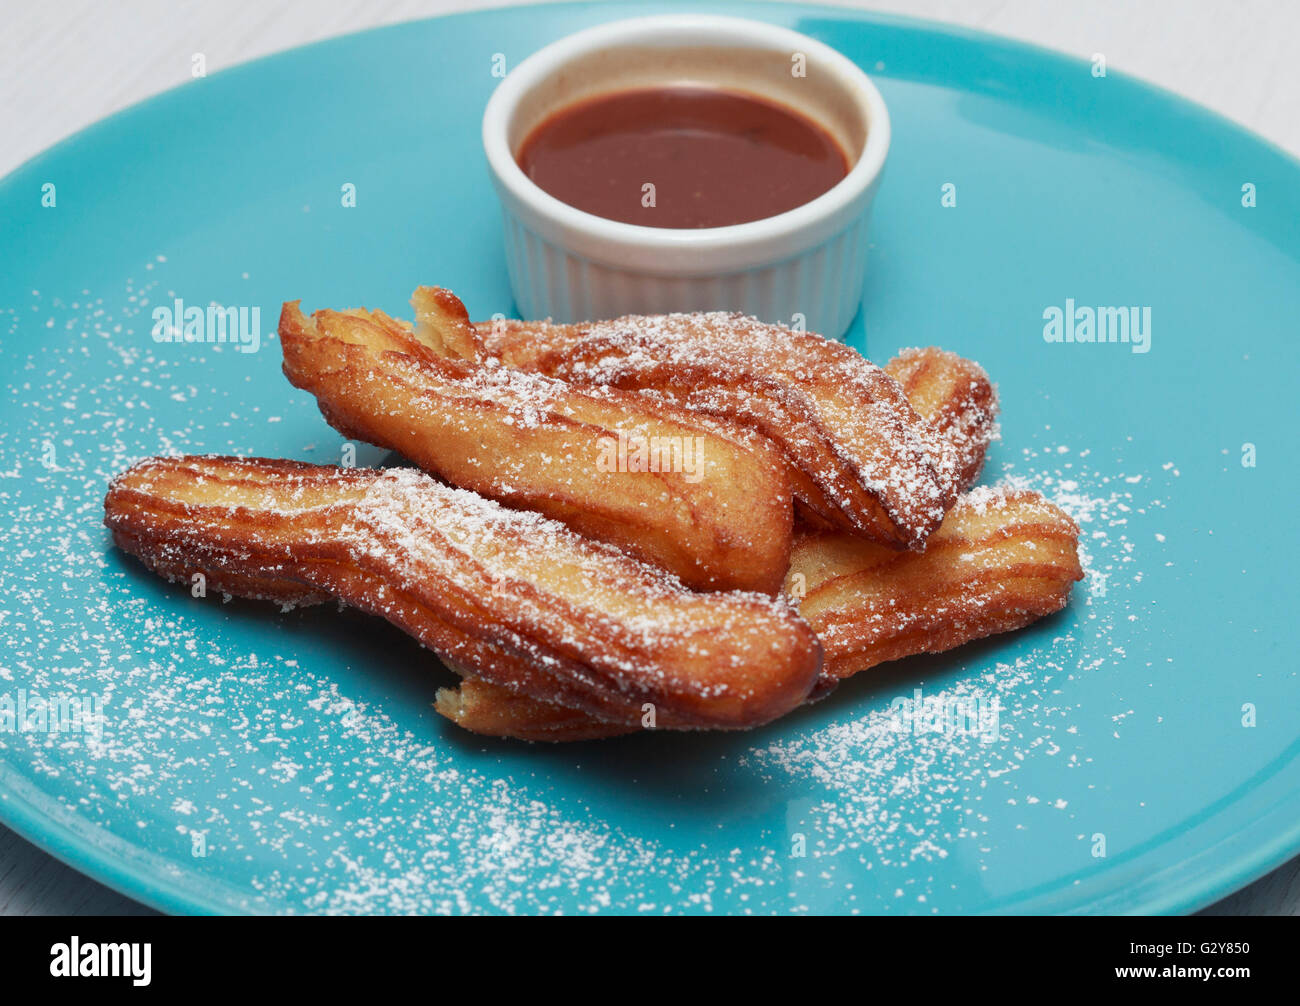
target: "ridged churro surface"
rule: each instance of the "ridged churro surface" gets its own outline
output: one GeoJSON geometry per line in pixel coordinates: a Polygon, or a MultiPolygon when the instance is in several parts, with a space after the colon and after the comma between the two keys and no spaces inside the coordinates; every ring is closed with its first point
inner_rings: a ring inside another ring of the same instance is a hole
{"type": "Polygon", "coordinates": [[[954,495],[972,486],[980,474],[988,447],[997,436],[998,399],[995,387],[979,364],[935,347],[905,349],[883,368],[899,382],[912,405],[951,454],[939,468],[947,480],[945,491],[954,495]]]}
{"type": "Polygon", "coordinates": [[[143,461],[114,479],[105,501],[106,521],[118,545],[166,577],[186,581],[201,572],[212,588],[286,604],[309,603],[332,596],[400,626],[454,666],[508,690],[618,724],[639,725],[649,705],[663,728],[739,728],[765,722],[802,703],[819,676],[821,648],[811,630],[784,600],[740,592],[695,593],[662,572],[535,513],[512,510],[409,469],[355,470],[268,460],[193,456],[143,461]]]}
{"type": "MultiPolygon", "coordinates": [[[[896,552],[847,533],[805,527],[796,542],[786,588],[804,597],[804,611],[823,640],[826,680],[836,680],[884,661],[923,652],[937,652],[986,635],[1017,628],[1065,606],[1072,581],[1080,576],[1076,527],[1060,510],[1034,494],[1007,495],[993,490],[978,490],[959,502],[927,545],[936,549],[933,556],[896,552]],[[1044,567],[1037,575],[1026,575],[1022,556],[1040,549],[1044,567]],[[963,536],[970,550],[954,554],[953,547],[963,536]]],[[[905,350],[885,366],[946,451],[945,473],[953,494],[973,482],[982,467],[988,445],[996,435],[997,399],[995,388],[979,364],[936,348],[905,350]]],[[[520,704],[508,691],[473,684],[468,700],[457,705],[451,688],[438,708],[468,730],[491,735],[553,741],[589,739],[627,730],[543,706],[520,704]]]]}
{"type": "Polygon", "coordinates": [[[896,548],[920,548],[953,501],[954,475],[942,469],[951,456],[913,409],[897,381],[849,347],[814,335],[732,314],[708,313],[629,317],[582,324],[501,321],[475,326],[485,351],[511,367],[552,376],[585,386],[615,387],[650,392],[699,412],[742,422],[773,440],[781,449],[790,469],[802,475],[793,485],[801,505],[825,523],[896,548]]]}
{"type": "Polygon", "coordinates": [[[438,692],[437,711],[471,732],[545,742],[596,739],[644,729],[739,728],[768,722],[858,671],[907,655],[940,651],[1023,625],[1063,607],[1080,570],[1077,526],[1035,492],[967,488],[976,480],[997,429],[997,391],[979,365],[937,348],[905,350],[881,370],[842,344],[731,314],[632,317],[578,326],[516,321],[475,326],[450,291],[423,286],[414,293],[414,324],[366,310],[319,311],[309,318],[287,303],[280,324],[286,376],[315,395],[323,414],[341,433],[398,451],[458,489],[411,470],[363,471],[263,460],[195,456],[146,460],[114,480],[106,500],[106,520],[118,545],[169,579],[187,581],[202,573],[213,590],[295,606],[336,598],[388,619],[434,650],[463,680],[438,692]],[[631,453],[652,442],[678,448],[667,465],[631,453]]]}
{"type": "MultiPolygon", "coordinates": [[[[810,532],[797,539],[786,587],[823,643],[825,677],[838,680],[888,661],[922,653],[938,653],[993,634],[1020,628],[1066,607],[1072,584],[1083,576],[1077,553],[1077,527],[1066,514],[1034,492],[980,489],[963,496],[931,539],[925,553],[899,552],[838,532],[810,532]]],[[[582,722],[555,710],[521,705],[501,690],[479,689],[453,719],[473,731],[532,740],[566,740],[605,736],[610,728],[594,722],[582,722]]]]}
{"type": "Polygon", "coordinates": [[[776,447],[746,428],[623,391],[603,388],[580,389],[556,379],[466,358],[476,353],[474,330],[457,316],[458,301],[445,292],[422,287],[415,296],[417,319],[414,331],[379,311],[318,311],[308,319],[294,302],[284,305],[279,328],[288,380],[314,395],[327,421],[344,435],[395,450],[417,465],[451,483],[514,506],[543,513],[594,539],[611,543],[672,572],[693,588],[777,591],[788,562],[792,522],[791,492],[776,447]]]}
{"type": "Polygon", "coordinates": [[[825,646],[825,675],[843,678],[886,661],[920,653],[937,653],[986,636],[1018,628],[1065,607],[1072,584],[1083,576],[1077,552],[1078,528],[1065,513],[1036,493],[977,488],[959,500],[922,553],[899,553],[842,533],[812,532],[796,542],[786,586],[825,646]]]}

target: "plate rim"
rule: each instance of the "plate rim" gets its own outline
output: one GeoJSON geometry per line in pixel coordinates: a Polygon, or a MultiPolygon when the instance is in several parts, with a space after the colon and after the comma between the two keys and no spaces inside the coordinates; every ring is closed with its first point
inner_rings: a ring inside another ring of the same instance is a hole
{"type": "MultiPolygon", "coordinates": [[[[405,28],[411,25],[542,10],[563,11],[598,8],[623,11],[607,20],[618,20],[642,15],[630,11],[676,9],[700,13],[748,11],[819,12],[830,19],[891,26],[952,37],[976,44],[1029,53],[1033,58],[1071,65],[1077,69],[1090,65],[1085,59],[1039,43],[930,18],[817,3],[728,0],[703,11],[693,0],[659,0],[653,4],[631,0],[564,0],[542,4],[519,3],[448,12],[440,15],[408,18],[310,41],[223,66],[202,79],[232,76],[269,61],[314,48],[344,43],[362,36],[405,28]]],[[[1167,103],[1187,107],[1221,126],[1244,136],[1300,170],[1300,153],[1292,153],[1273,140],[1217,110],[1136,73],[1107,67],[1106,77],[1157,95],[1167,103]]],[[[193,80],[179,82],[135,101],[85,125],[30,156],[0,177],[0,189],[12,181],[16,176],[96,130],[156,102],[173,99],[176,93],[195,85],[193,80]]],[[[780,24],[763,16],[751,19],[780,24]]]]}

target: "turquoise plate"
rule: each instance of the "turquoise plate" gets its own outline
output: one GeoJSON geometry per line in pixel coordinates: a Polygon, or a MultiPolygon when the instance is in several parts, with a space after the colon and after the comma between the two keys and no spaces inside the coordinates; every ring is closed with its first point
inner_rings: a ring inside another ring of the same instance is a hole
{"type": "Polygon", "coordinates": [[[1222,897],[1300,850],[1297,659],[1278,628],[1291,623],[1297,549],[1295,399],[1300,282],[1300,169],[1282,153],[1208,112],[1117,74],[1011,42],[911,22],[798,6],[718,7],[788,25],[833,45],[873,73],[892,111],[895,139],[876,211],[867,303],[849,337],[880,360],[902,345],[937,343],[981,360],[1001,385],[1004,430],[985,477],[1040,488],[1079,518],[1089,573],[1066,611],[1026,631],[861,675],[827,701],[749,735],[643,736],[566,748],[483,741],[442,722],[430,704],[450,675],[396,629],[334,608],[286,613],[167,586],[113,550],[100,521],[108,476],[144,455],[178,451],[240,452],[337,462],[342,445],[308,398],[285,383],[273,334],[280,300],[403,311],[413,286],[428,281],[456,289],[477,318],[511,310],[498,217],[477,135],[498,52],[509,67],[546,42],[595,22],[666,7],[585,4],[479,13],[402,25],[326,42],[200,78],[77,134],[0,182],[0,492],[6,512],[0,545],[0,818],[69,864],[154,907],[181,912],[1180,912],[1222,897]],[[154,341],[154,311],[176,303],[260,309],[260,346],[154,341]],[[1045,317],[1119,307],[1137,309],[1129,342],[1049,342],[1045,317]],[[896,715],[917,690],[933,704],[977,703],[982,730],[896,715]],[[103,715],[78,721],[70,699],[103,715]]]}

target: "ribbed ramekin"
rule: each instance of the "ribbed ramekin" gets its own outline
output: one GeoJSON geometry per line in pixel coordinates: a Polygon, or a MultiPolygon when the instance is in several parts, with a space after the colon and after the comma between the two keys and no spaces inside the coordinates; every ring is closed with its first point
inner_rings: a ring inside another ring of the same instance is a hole
{"type": "Polygon", "coordinates": [[[845,56],[805,35],[761,22],[718,16],[676,15],[618,21],[573,34],[538,51],[509,72],[488,102],[483,121],[483,141],[491,174],[502,204],[508,269],[517,307],[524,318],[578,321],[638,314],[708,310],[739,311],[769,321],[800,325],[834,338],[841,337],[857,312],[863,292],[869,213],[890,143],[890,124],[883,98],[865,74],[845,56]],[[514,155],[531,130],[556,109],[597,94],[632,87],[683,84],[721,86],[757,94],[801,111],[830,130],[851,158],[849,175],[820,197],[790,211],[754,222],[707,229],[667,229],[626,224],[585,213],[547,194],[523,173],[514,155]]]}

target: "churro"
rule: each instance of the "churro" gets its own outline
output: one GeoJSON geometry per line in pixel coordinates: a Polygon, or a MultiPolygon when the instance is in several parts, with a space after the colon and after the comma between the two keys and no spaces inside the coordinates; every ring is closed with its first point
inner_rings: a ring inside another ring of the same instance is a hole
{"type": "Polygon", "coordinates": [[[739,592],[695,593],[667,574],[536,513],[513,510],[410,469],[358,470],[270,460],[190,456],[145,460],[113,479],[105,501],[106,522],[119,546],[165,577],[188,583],[201,574],[209,588],[293,605],[332,597],[393,622],[451,664],[490,684],[612,723],[639,727],[648,713],[660,729],[739,728],[766,722],[801,704],[818,679],[822,655],[815,635],[784,599],[739,592]]]}
{"type": "Polygon", "coordinates": [[[652,393],[694,411],[743,423],[771,439],[781,450],[789,468],[803,475],[792,485],[801,506],[824,523],[896,548],[920,549],[953,501],[955,476],[940,469],[951,456],[913,409],[898,382],[851,348],[816,335],[729,314],[638,316],[581,324],[499,321],[475,326],[485,351],[510,367],[560,378],[584,387],[611,387],[652,393]]]}
{"type": "Polygon", "coordinates": [[[982,470],[987,449],[998,433],[997,421],[998,401],[995,387],[979,364],[935,347],[905,349],[883,368],[898,381],[911,404],[928,424],[938,440],[951,455],[939,468],[948,480],[945,490],[954,495],[972,486],[982,470]]]}
{"type": "Polygon", "coordinates": [[[436,695],[437,712],[478,734],[548,741],[596,739],[646,729],[735,729],[767,723],[861,670],[912,654],[937,652],[1023,625],[1063,607],[1080,570],[1075,523],[1035,492],[980,489],[969,492],[996,432],[997,392],[979,365],[935,348],[905,350],[882,370],[841,344],[731,314],[669,315],[575,325],[504,321],[474,326],[460,301],[444,289],[421,287],[413,295],[414,324],[365,310],[303,312],[287,302],[280,323],[285,375],[315,396],[323,415],[342,435],[395,449],[452,487],[411,469],[357,470],[279,461],[196,456],[151,459],[115,478],[106,499],[106,520],[118,545],[170,580],[204,577],[210,589],[291,606],[338,600],[390,620],[432,650],[463,679],[436,695]],[[677,448],[668,465],[632,461],[631,451],[656,444],[677,448]]]}
{"type": "MultiPolygon", "coordinates": [[[[1083,576],[1077,553],[1078,528],[1066,514],[1034,492],[980,489],[968,493],[953,508],[923,553],[900,552],[839,532],[808,532],[797,538],[786,588],[824,645],[823,679],[834,682],[884,662],[922,653],[938,653],[993,634],[1017,629],[1065,607],[1072,584],[1083,576]]],[[[453,689],[440,694],[438,711],[474,732],[532,740],[581,740],[630,732],[542,705],[519,703],[503,690],[471,688],[466,700],[457,706],[453,689]]]]}
{"type": "Polygon", "coordinates": [[[377,311],[318,311],[308,319],[293,302],[285,304],[279,326],[286,375],[295,386],[311,391],[327,421],[345,436],[390,448],[444,480],[515,507],[543,513],[594,539],[611,543],[676,574],[686,585],[699,589],[741,589],[775,593],[788,563],[792,523],[791,494],[777,450],[762,437],[724,420],[692,414],[673,404],[614,389],[574,387],[563,381],[462,357],[475,354],[474,333],[454,296],[425,288],[416,294],[417,322],[414,330],[377,311]]]}
{"type": "Polygon", "coordinates": [[[1077,551],[1078,528],[1065,513],[1036,493],[977,488],[958,501],[922,553],[900,553],[842,533],[811,532],[796,542],[786,587],[824,644],[824,674],[840,679],[886,661],[920,653],[937,653],[986,636],[1018,628],[1065,607],[1072,584],[1083,577],[1077,551]]]}
{"type": "Polygon", "coordinates": [[[439,688],[435,704],[436,711],[462,728],[480,735],[539,742],[570,742],[608,738],[638,731],[642,727],[598,719],[582,712],[539,700],[492,683],[466,676],[455,687],[439,688]]]}

